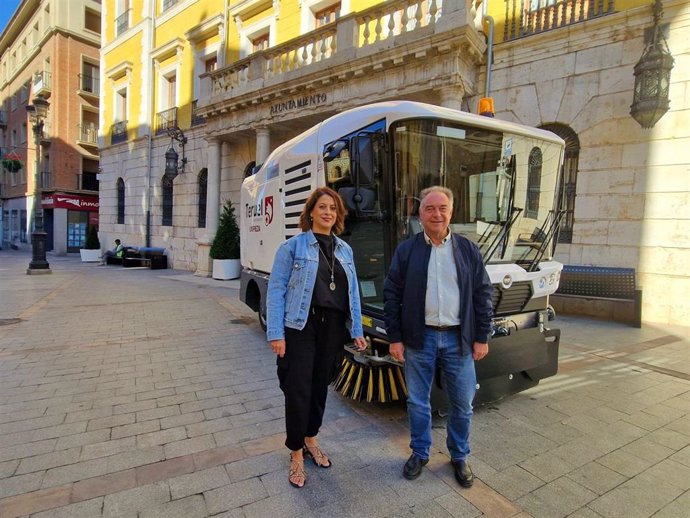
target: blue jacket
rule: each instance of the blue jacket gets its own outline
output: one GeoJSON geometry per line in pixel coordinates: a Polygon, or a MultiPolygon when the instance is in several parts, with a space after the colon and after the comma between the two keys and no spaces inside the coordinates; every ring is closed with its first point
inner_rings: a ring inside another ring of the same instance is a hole
{"type": "MultiPolygon", "coordinates": [[[[284,327],[300,330],[304,328],[307,321],[319,264],[319,243],[311,230],[296,235],[281,244],[276,253],[268,285],[266,306],[267,312],[267,337],[269,341],[284,338],[284,327]]],[[[350,315],[349,328],[352,338],[363,336],[359,291],[352,250],[348,244],[336,237],[334,255],[343,267],[348,279],[350,315]]]]}
{"type": "MultiPolygon", "coordinates": [[[[425,326],[425,306],[428,264],[431,253],[431,246],[426,243],[423,231],[399,244],[395,252],[391,266],[384,284],[384,301],[385,321],[387,336],[390,342],[403,342],[405,347],[422,348],[425,326]]],[[[482,257],[476,245],[463,236],[453,234],[452,239],[453,253],[459,282],[460,300],[460,333],[463,353],[471,352],[474,341],[487,342],[491,328],[493,288],[483,263],[482,257]]]]}

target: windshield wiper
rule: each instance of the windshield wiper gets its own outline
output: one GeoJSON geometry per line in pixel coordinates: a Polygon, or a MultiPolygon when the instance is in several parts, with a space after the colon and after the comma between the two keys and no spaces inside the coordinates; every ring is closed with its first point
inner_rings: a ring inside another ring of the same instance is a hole
{"type": "Polygon", "coordinates": [[[511,228],[514,224],[523,210],[522,208],[514,207],[513,206],[510,218],[504,222],[495,222],[503,226],[501,228],[487,248],[484,257],[484,264],[486,265],[491,259],[502,242],[504,242],[504,248],[505,246],[505,241],[511,228]]]}

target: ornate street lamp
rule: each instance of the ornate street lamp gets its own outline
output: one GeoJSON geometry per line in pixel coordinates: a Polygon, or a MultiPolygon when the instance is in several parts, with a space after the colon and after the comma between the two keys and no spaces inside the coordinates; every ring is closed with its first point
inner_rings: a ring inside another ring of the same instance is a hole
{"type": "Polygon", "coordinates": [[[51,273],[50,267],[46,259],[46,233],[43,226],[43,212],[41,202],[41,179],[40,175],[41,141],[43,134],[44,121],[48,112],[49,102],[40,95],[33,99],[32,104],[26,106],[32,126],[34,138],[35,156],[34,176],[33,180],[34,184],[33,212],[34,216],[32,238],[32,259],[27,270],[27,274],[51,273]]]}
{"type": "Polygon", "coordinates": [[[644,52],[634,68],[635,81],[633,99],[630,112],[631,116],[645,129],[652,128],[669,109],[669,97],[670,75],[674,62],[659,22],[663,15],[661,0],[655,0],[652,8],[654,24],[652,28],[652,35],[647,42],[644,52]]]}
{"type": "Polygon", "coordinates": [[[168,128],[168,134],[171,138],[170,146],[169,147],[165,154],[165,175],[175,178],[179,172],[184,172],[184,168],[187,161],[184,150],[187,139],[181,129],[176,127],[168,128]],[[178,162],[179,156],[174,147],[174,141],[179,142],[182,152],[182,160],[178,162]]]}

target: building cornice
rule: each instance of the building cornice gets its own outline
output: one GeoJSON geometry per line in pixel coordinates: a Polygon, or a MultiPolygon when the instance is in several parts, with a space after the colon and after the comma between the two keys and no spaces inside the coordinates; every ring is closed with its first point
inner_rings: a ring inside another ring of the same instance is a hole
{"type": "Polygon", "coordinates": [[[177,37],[152,50],[150,54],[152,59],[159,62],[176,54],[181,53],[184,48],[185,44],[184,39],[177,37]]]}
{"type": "Polygon", "coordinates": [[[186,39],[191,42],[198,42],[220,33],[223,25],[223,14],[219,12],[216,16],[207,19],[192,28],[185,33],[186,39]]]}

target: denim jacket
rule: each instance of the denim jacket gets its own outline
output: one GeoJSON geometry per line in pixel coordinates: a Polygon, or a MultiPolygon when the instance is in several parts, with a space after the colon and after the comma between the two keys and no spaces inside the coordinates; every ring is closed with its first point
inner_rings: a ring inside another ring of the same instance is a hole
{"type": "MultiPolygon", "coordinates": [[[[300,330],[304,328],[307,321],[319,264],[319,243],[310,229],[295,236],[281,244],[276,253],[268,285],[266,306],[267,312],[267,340],[284,339],[284,327],[300,330]]],[[[352,249],[343,241],[336,237],[334,254],[346,273],[348,281],[350,315],[348,326],[352,338],[363,336],[359,291],[352,249]]]]}

